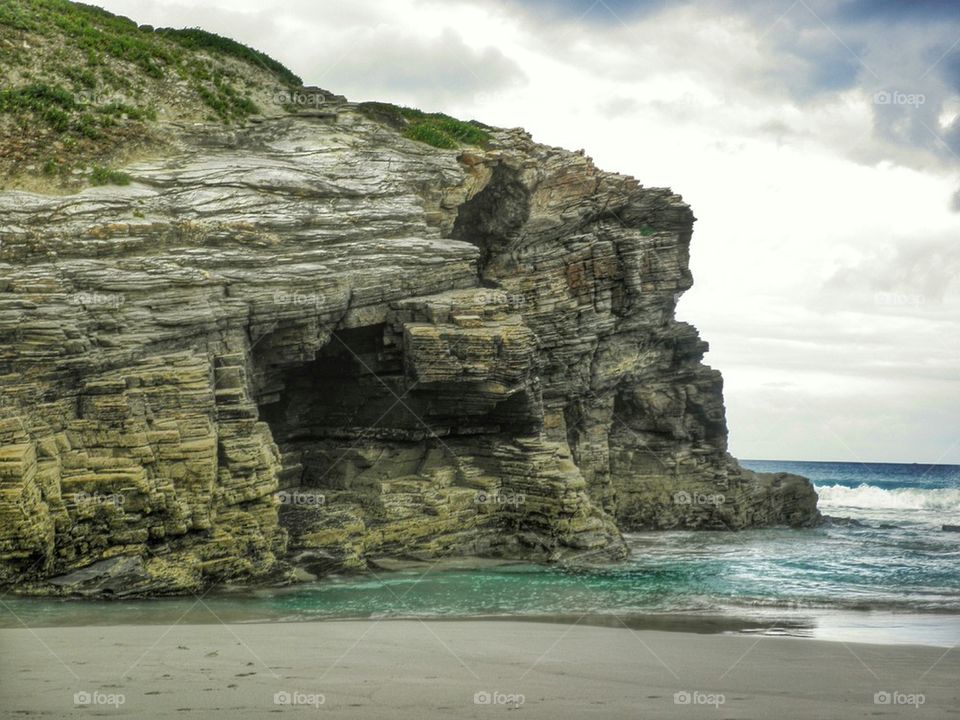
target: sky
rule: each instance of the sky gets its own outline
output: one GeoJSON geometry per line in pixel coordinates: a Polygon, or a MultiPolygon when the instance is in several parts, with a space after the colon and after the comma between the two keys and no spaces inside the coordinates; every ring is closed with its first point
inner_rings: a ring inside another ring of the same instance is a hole
{"type": "Polygon", "coordinates": [[[198,27],[234,38],[281,60],[306,81],[356,100],[384,100],[506,127],[525,127],[539,142],[585,150],[601,168],[636,176],[645,186],[667,186],[684,196],[697,217],[691,251],[695,286],[681,298],[677,317],[695,325],[711,348],[705,361],[723,372],[731,452],[739,458],[960,464],[960,3],[955,0],[434,0],[273,0],[98,0],[106,9],[155,26],[198,27]]]}

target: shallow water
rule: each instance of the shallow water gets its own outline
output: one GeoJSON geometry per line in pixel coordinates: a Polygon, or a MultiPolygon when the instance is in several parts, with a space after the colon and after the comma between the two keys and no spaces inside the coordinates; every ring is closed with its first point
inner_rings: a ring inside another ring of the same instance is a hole
{"type": "Polygon", "coordinates": [[[629,534],[630,559],[617,565],[574,569],[523,564],[481,565],[456,568],[429,564],[407,570],[336,576],[293,588],[164,600],[99,602],[34,600],[6,597],[0,605],[1,626],[79,625],[283,621],[362,618],[452,618],[510,617],[680,629],[669,619],[683,617],[683,629],[795,635],[849,641],[951,645],[960,641],[960,533],[942,532],[941,524],[960,524],[960,466],[762,462],[743,463],[762,471],[783,470],[810,476],[819,490],[823,514],[860,520],[863,526],[832,526],[803,530],[774,529],[737,532],[657,532],[629,534]]]}

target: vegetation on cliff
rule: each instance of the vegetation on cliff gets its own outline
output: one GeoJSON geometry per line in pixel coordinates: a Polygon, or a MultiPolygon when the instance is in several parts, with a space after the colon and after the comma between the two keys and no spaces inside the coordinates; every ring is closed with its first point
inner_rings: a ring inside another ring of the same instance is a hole
{"type": "Polygon", "coordinates": [[[426,113],[415,108],[403,107],[381,102],[360,103],[358,109],[369,117],[385,123],[401,131],[405,137],[443,149],[454,149],[463,145],[482,145],[489,141],[491,135],[476,122],[466,122],[442,113],[426,113]]]}
{"type": "Polygon", "coordinates": [[[232,124],[260,111],[262,104],[276,97],[277,90],[301,87],[301,79],[273,58],[240,43],[199,29],[156,29],[110,13],[96,7],[59,0],[5,0],[0,6],[0,144],[4,149],[0,163],[0,182],[5,186],[38,186],[72,188],[91,180],[94,165],[109,166],[164,142],[157,120],[232,124]]]}
{"type": "MultiPolygon", "coordinates": [[[[152,28],[92,6],[60,0],[5,0],[0,7],[0,142],[0,189],[15,188],[46,191],[73,191],[85,185],[111,183],[112,167],[161,150],[170,133],[164,126],[171,122],[233,125],[255,114],[297,112],[305,108],[295,102],[277,102],[286,93],[293,98],[302,87],[302,79],[275,59],[236,41],[199,29],[152,28]]],[[[382,103],[362,103],[361,112],[400,131],[407,138],[445,149],[486,143],[490,135],[482,126],[445,115],[382,103]]]]}

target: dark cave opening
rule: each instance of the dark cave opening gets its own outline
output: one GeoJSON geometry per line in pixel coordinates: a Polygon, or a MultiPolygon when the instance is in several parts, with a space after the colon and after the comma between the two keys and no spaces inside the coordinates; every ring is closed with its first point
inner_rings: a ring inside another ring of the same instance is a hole
{"type": "Polygon", "coordinates": [[[399,349],[385,344],[383,324],[336,331],[311,361],[290,365],[268,367],[271,391],[267,398],[272,401],[260,404],[260,416],[269,426],[283,457],[285,470],[281,485],[287,487],[299,486],[332,487],[337,486],[336,459],[360,440],[405,439],[421,424],[407,402],[402,357],[399,349]]]}
{"type": "Polygon", "coordinates": [[[431,463],[435,463],[438,451],[452,467],[457,464],[450,447],[462,439],[482,435],[527,435],[539,429],[538,399],[529,388],[495,400],[484,396],[483,383],[422,382],[410,377],[404,364],[402,338],[385,324],[336,331],[312,360],[293,364],[269,365],[262,371],[259,415],[269,426],[283,458],[282,488],[307,487],[369,492],[371,481],[421,475],[423,457],[432,452],[431,463]]]}
{"type": "Polygon", "coordinates": [[[482,276],[492,258],[508,246],[510,242],[530,217],[530,202],[529,191],[520,179],[520,170],[501,164],[493,169],[492,176],[483,190],[461,206],[451,234],[454,239],[470,242],[480,248],[479,271],[482,276]]]}

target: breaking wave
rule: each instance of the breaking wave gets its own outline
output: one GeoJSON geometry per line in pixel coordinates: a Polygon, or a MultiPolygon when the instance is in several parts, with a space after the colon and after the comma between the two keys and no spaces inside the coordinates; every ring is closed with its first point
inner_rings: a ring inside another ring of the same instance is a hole
{"type": "Polygon", "coordinates": [[[816,490],[819,496],[819,504],[821,508],[839,507],[873,509],[907,510],[960,511],[960,489],[933,489],[899,488],[887,489],[867,484],[862,484],[856,487],[837,485],[817,486],[816,490]]]}

